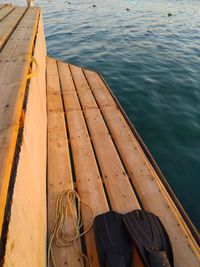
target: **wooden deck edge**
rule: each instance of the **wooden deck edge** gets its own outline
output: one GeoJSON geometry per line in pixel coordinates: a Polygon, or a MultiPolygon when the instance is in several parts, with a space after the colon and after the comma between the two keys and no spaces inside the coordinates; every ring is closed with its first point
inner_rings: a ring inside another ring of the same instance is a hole
{"type": "Polygon", "coordinates": [[[142,149],[153,168],[160,179],[166,190],[173,201],[188,227],[196,241],[199,246],[200,246],[200,235],[196,228],[187,214],[185,210],[181,204],[178,199],[165,177],[158,165],[147,146],[146,145],[142,139],[136,128],[135,128],[133,124],[128,117],[126,113],[116,97],[108,85],[103,77],[99,72],[98,74],[104,83],[115,102],[122,114],[130,128],[132,132],[142,149]]]}
{"type": "Polygon", "coordinates": [[[198,244],[199,246],[200,244],[200,236],[196,228],[192,222],[181,204],[175,194],[165,177],[148,148],[144,142],[136,129],[133,124],[128,117],[125,112],[118,100],[108,85],[103,77],[100,73],[98,73],[104,83],[115,101],[115,102],[122,113],[131,130],[136,138],[147,158],[155,171],[163,184],[165,188],[175,204],[178,210],[184,219],[187,225],[195,239],[198,244]]]}
{"type": "MultiPolygon", "coordinates": [[[[7,239],[8,228],[11,212],[10,214],[14,188],[18,162],[22,141],[22,137],[23,127],[21,127],[20,122],[21,118],[14,126],[9,128],[14,128],[14,132],[11,136],[9,140],[10,141],[8,149],[9,154],[8,159],[5,164],[5,171],[1,173],[2,175],[1,179],[3,180],[3,184],[2,191],[4,192],[0,192],[1,207],[0,208],[0,266],[1,266],[4,256],[6,243],[7,239]]],[[[31,47],[31,53],[33,53],[35,46],[36,35],[39,23],[39,20],[41,12],[41,8],[38,8],[38,18],[37,22],[35,26],[33,35],[34,37],[34,41],[31,47]]],[[[20,85],[19,91],[24,91],[24,97],[22,101],[24,104],[25,98],[25,93],[29,82],[24,76],[24,81],[20,85]]],[[[18,22],[14,30],[10,33],[9,37],[14,34],[16,29],[19,25],[22,19],[28,10],[27,8],[22,17],[18,22]]],[[[17,114],[22,114],[22,109],[17,108],[17,114]]],[[[28,63],[29,67],[31,63],[31,58],[30,57],[28,63]]],[[[0,51],[2,52],[5,47],[0,51]]],[[[8,39],[7,43],[10,40],[8,39]]]]}
{"type": "Polygon", "coordinates": [[[42,18],[40,14],[37,27],[37,34],[34,41],[33,54],[37,60],[40,67],[39,73],[28,82],[29,86],[29,90],[27,97],[26,111],[24,124],[21,130],[20,154],[18,153],[18,161],[15,167],[17,170],[14,174],[15,183],[12,187],[12,203],[10,203],[10,217],[7,229],[8,233],[5,240],[5,252],[3,256],[4,260],[0,265],[5,266],[46,266],[46,178],[46,161],[47,157],[46,152],[46,81],[45,77],[46,63],[46,48],[43,29],[42,18]]]}

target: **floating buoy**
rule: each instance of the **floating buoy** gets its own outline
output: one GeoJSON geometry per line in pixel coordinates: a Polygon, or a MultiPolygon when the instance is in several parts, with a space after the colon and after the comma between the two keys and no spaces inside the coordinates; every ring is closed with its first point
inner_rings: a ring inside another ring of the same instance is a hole
{"type": "Polygon", "coordinates": [[[93,6],[94,7],[96,7],[95,3],[93,6]]]}
{"type": "Polygon", "coordinates": [[[169,17],[173,16],[172,15],[169,11],[168,16],[169,17]]]}
{"type": "Polygon", "coordinates": [[[127,11],[130,11],[130,8],[126,8],[127,11]]]}

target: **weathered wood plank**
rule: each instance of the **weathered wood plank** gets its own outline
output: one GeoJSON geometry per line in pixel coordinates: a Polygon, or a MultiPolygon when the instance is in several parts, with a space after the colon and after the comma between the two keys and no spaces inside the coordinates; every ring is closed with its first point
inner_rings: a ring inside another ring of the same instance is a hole
{"type": "Polygon", "coordinates": [[[1,9],[7,5],[5,4],[0,3],[0,9],[1,9]]]}
{"type": "Polygon", "coordinates": [[[154,213],[160,217],[170,237],[172,243],[175,259],[175,266],[199,266],[199,249],[194,239],[180,214],[165,189],[143,152],[136,139],[130,129],[105,85],[97,73],[89,71],[85,71],[85,74],[90,85],[92,91],[99,105],[116,145],[134,185],[145,209],[154,213]]]}
{"type": "MultiPolygon", "coordinates": [[[[53,227],[55,219],[56,206],[56,202],[59,195],[65,190],[70,190],[74,189],[72,175],[69,151],[65,124],[65,120],[62,101],[59,80],[58,71],[56,62],[57,61],[47,57],[47,101],[48,123],[48,237],[50,238],[51,231],[53,227]]],[[[82,258],[80,254],[74,246],[70,246],[61,248],[57,247],[54,242],[53,245],[52,243],[56,264],[61,267],[70,266],[74,267],[83,266],[82,258]]],[[[72,220],[68,222],[66,231],[73,236],[74,233],[74,224],[72,220]]],[[[50,261],[50,267],[52,263],[50,261]]]]}
{"type": "Polygon", "coordinates": [[[46,151],[46,132],[47,128],[46,113],[46,49],[42,22],[42,18],[40,21],[34,52],[34,56],[37,60],[40,66],[40,71],[37,76],[33,77],[30,82],[25,117],[23,136],[17,169],[16,178],[13,195],[11,208],[11,212],[6,243],[6,247],[4,259],[4,267],[15,266],[25,267],[46,266],[46,162],[47,158],[46,151]]]}
{"type": "Polygon", "coordinates": [[[0,62],[4,63],[5,65],[5,61],[11,61],[7,63],[12,63],[12,60],[15,64],[18,60],[24,62],[22,61],[30,60],[32,48],[33,50],[33,43],[35,36],[35,31],[37,26],[38,20],[40,13],[40,9],[35,7],[32,7],[27,10],[26,14],[25,14],[15,30],[10,37],[9,40],[4,47],[0,54],[0,62]]]}
{"type": "MultiPolygon", "coordinates": [[[[73,82],[68,65],[62,62],[58,62],[61,84],[62,89],[68,127],[74,163],[76,178],[77,189],[79,193],[82,200],[90,205],[96,215],[106,212],[109,209],[103,187],[100,175],[86,126],[81,108],[78,101],[72,99],[74,93],[70,89],[75,90],[73,82]]],[[[85,236],[87,251],[90,263],[90,266],[98,267],[99,266],[95,242],[93,229],[89,232],[85,236]]],[[[85,229],[86,227],[91,224],[92,216],[91,218],[91,213],[83,204],[82,209],[83,220],[85,229]]]]}
{"type": "MultiPolygon", "coordinates": [[[[10,175],[17,137],[20,118],[21,116],[27,79],[34,43],[35,36],[40,12],[40,9],[36,8],[30,8],[26,13],[16,29],[18,36],[15,31],[13,34],[0,54],[0,79],[1,83],[0,92],[1,97],[0,100],[0,234],[2,226],[7,193],[10,175]],[[27,22],[27,15],[29,18],[28,20],[31,24],[31,30],[23,24],[27,22]],[[8,51],[7,47],[12,47],[13,49],[8,52],[6,57],[5,51],[8,51]],[[19,30],[19,27],[26,27],[22,30],[19,30]],[[24,40],[24,36],[26,36],[26,40],[24,40]]],[[[24,13],[24,9],[19,10],[23,11],[24,13]]]]}
{"type": "MultiPolygon", "coordinates": [[[[76,67],[70,65],[71,72],[76,88],[77,92],[75,91],[75,87],[71,86],[68,87],[68,95],[70,95],[70,102],[74,104],[72,108],[79,108],[73,103],[78,103],[80,99],[82,111],[83,110],[89,131],[94,147],[99,165],[102,173],[112,209],[121,213],[125,213],[131,211],[135,209],[139,209],[140,207],[127,176],[111,138],[105,124],[101,114],[95,101],[81,68],[76,67]]],[[[139,256],[134,257],[134,264],[141,263],[139,256]]],[[[137,254],[137,252],[133,255],[137,254]]]]}
{"type": "Polygon", "coordinates": [[[24,7],[18,7],[14,9],[4,20],[0,22],[0,50],[1,50],[3,46],[15,28],[24,14],[26,10],[26,8],[24,7]]]}
{"type": "Polygon", "coordinates": [[[13,4],[8,4],[10,5],[7,5],[3,8],[1,9],[0,7],[0,24],[2,19],[3,20],[14,8],[12,5],[13,4]]]}
{"type": "MultiPolygon", "coordinates": [[[[73,78],[76,88],[86,120],[94,147],[104,180],[105,184],[113,210],[124,213],[140,208],[138,202],[120,159],[116,150],[104,121],[92,94],[81,68],[70,66],[73,78]]],[[[73,95],[78,98],[76,94],[73,95]]]]}

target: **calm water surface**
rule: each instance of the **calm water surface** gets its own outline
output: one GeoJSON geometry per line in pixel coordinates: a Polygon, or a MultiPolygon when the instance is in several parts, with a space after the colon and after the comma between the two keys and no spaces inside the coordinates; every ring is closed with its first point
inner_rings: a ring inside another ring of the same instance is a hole
{"type": "MultiPolygon", "coordinates": [[[[48,54],[57,58],[101,72],[119,100],[131,120],[134,124],[156,160],[179,199],[195,224],[200,230],[200,211],[199,207],[200,199],[200,1],[190,0],[171,1],[167,0],[145,0],[141,1],[129,0],[114,0],[94,1],[72,0],[70,6],[67,1],[52,1],[37,1],[43,8],[43,14],[48,54]],[[173,14],[172,18],[167,16],[169,10],[173,14]],[[92,8],[93,4],[96,4],[96,8],[92,8]],[[131,11],[126,11],[127,7],[131,11]]],[[[20,4],[26,1],[15,1],[20,4]]]]}

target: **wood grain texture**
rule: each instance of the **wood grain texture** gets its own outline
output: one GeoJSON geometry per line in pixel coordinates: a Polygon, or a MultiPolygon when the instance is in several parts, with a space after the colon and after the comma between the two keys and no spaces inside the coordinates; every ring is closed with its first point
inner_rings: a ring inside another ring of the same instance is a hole
{"type": "Polygon", "coordinates": [[[37,60],[40,67],[40,71],[37,76],[33,77],[30,82],[26,108],[24,125],[23,136],[17,169],[11,208],[11,212],[8,230],[4,260],[4,267],[25,267],[46,266],[46,216],[46,162],[47,158],[46,149],[46,132],[47,128],[46,113],[46,48],[42,22],[41,17],[34,49],[34,56],[37,60]]]}
{"type": "Polygon", "coordinates": [[[26,11],[26,8],[24,7],[16,7],[6,18],[1,21],[0,22],[0,50],[1,50],[3,46],[8,39],[9,37],[12,33],[15,28],[18,24],[20,20],[26,11]]]}
{"type": "MultiPolygon", "coordinates": [[[[69,134],[72,151],[73,158],[76,177],[76,181],[77,189],[80,195],[81,199],[89,205],[93,210],[96,216],[109,210],[100,175],[93,150],[87,129],[84,118],[79,102],[74,98],[74,94],[75,90],[69,67],[66,63],[58,62],[59,71],[64,103],[69,134]]],[[[89,232],[85,236],[87,251],[91,267],[92,266],[97,267],[99,266],[95,242],[93,229],[89,232]]],[[[83,217],[84,227],[85,228],[90,225],[92,220],[91,213],[83,204],[82,207],[82,213],[83,217]]]]}
{"type": "MultiPolygon", "coordinates": [[[[20,119],[22,113],[22,109],[27,79],[27,74],[28,74],[31,61],[31,57],[34,45],[34,41],[40,13],[40,8],[30,8],[28,10],[9,40],[0,54],[0,79],[1,83],[0,92],[1,97],[0,100],[0,170],[0,234],[1,232],[8,187],[14,154],[18,131],[20,119]],[[24,40],[24,35],[27,38],[24,40]]],[[[20,8],[19,10],[21,15],[25,10],[20,8]]]]}
{"type": "MultiPolygon", "coordinates": [[[[131,211],[135,209],[140,209],[140,207],[131,185],[119,157],[108,131],[100,111],[91,92],[81,68],[70,65],[69,67],[71,71],[71,79],[73,79],[75,86],[68,86],[68,97],[70,94],[70,102],[72,105],[70,110],[77,109],[82,109],[84,114],[90,136],[93,143],[94,148],[96,155],[96,159],[98,162],[102,174],[109,199],[113,210],[117,211],[121,213],[125,213],[131,211]],[[80,108],[79,102],[80,101],[81,106],[80,108]]],[[[134,257],[134,264],[138,264],[139,260],[138,261],[139,257],[134,257]]]]}
{"type": "MultiPolygon", "coordinates": [[[[50,238],[51,231],[55,220],[56,204],[58,196],[65,190],[70,190],[74,189],[68,144],[67,137],[63,107],[57,65],[56,60],[50,59],[52,58],[47,58],[47,101],[48,123],[48,238],[50,238]]],[[[61,267],[70,266],[74,267],[83,266],[82,258],[80,254],[74,246],[70,246],[61,248],[57,247],[53,242],[53,250],[55,258],[57,265],[61,267]]],[[[66,232],[72,236],[74,235],[75,231],[74,224],[70,216],[66,226],[66,232]]],[[[80,249],[80,241],[78,245],[80,249]]],[[[50,266],[52,266],[52,262],[50,262],[50,266]]]]}
{"type": "Polygon", "coordinates": [[[0,9],[1,9],[7,5],[5,4],[0,3],[0,9]]]}
{"type": "Polygon", "coordinates": [[[80,101],[85,117],[97,157],[98,162],[100,167],[108,194],[113,210],[124,213],[140,208],[138,202],[128,178],[128,177],[113,143],[100,111],[95,101],[81,68],[70,66],[74,82],[75,83],[78,96],[74,94],[77,99],[79,97],[80,101]]]}
{"type": "Polygon", "coordinates": [[[10,5],[7,5],[3,8],[1,9],[0,7],[0,24],[1,22],[14,8],[14,5],[13,7],[11,3],[10,5]]]}
{"type": "Polygon", "coordinates": [[[138,195],[145,209],[154,213],[159,216],[165,227],[170,237],[172,243],[175,259],[175,266],[199,266],[199,249],[193,237],[184,221],[164,187],[159,178],[156,174],[134,136],[108,90],[98,74],[90,71],[85,71],[85,74],[90,85],[92,91],[100,107],[106,122],[125,165],[129,175],[131,178],[138,195]]]}

